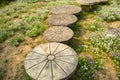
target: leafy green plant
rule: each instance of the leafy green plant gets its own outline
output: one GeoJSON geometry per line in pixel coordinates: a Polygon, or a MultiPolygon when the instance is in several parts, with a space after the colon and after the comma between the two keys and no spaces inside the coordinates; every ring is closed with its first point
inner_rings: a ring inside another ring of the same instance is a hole
{"type": "Polygon", "coordinates": [[[78,67],[77,75],[79,78],[79,80],[96,80],[96,74],[94,73],[98,70],[100,70],[103,69],[99,66],[101,65],[99,61],[100,60],[91,59],[90,57],[87,57],[83,58],[79,58],[78,67]]]}
{"type": "Polygon", "coordinates": [[[31,77],[30,79],[29,74],[28,76],[26,72],[25,79],[26,80],[31,80],[31,77]]]}
{"type": "Polygon", "coordinates": [[[120,34],[119,37],[118,35],[111,46],[111,51],[109,53],[111,57],[114,61],[116,64],[116,66],[118,70],[118,77],[120,80],[120,34]]]}
{"type": "Polygon", "coordinates": [[[119,47],[119,35],[117,34],[120,34],[120,33],[119,29],[114,29],[116,30],[112,29],[114,30],[108,30],[108,29],[104,31],[99,31],[96,33],[97,34],[91,37],[90,38],[91,43],[92,45],[101,49],[104,51],[108,52],[116,50],[120,50],[118,49],[119,47]],[[114,47],[113,48],[113,46],[114,46],[114,47]]]}
{"type": "Polygon", "coordinates": [[[26,34],[30,37],[36,37],[44,32],[45,28],[44,24],[40,23],[36,24],[33,24],[27,32],[26,34]]]}
{"type": "MultiPolygon", "coordinates": [[[[98,61],[99,64],[102,63],[102,59],[99,57],[103,54],[101,53],[100,53],[99,49],[101,49],[106,52],[108,52],[111,57],[114,61],[116,65],[118,70],[120,71],[120,29],[118,28],[114,29],[112,29],[108,30],[110,29],[103,31],[97,32],[97,34],[91,37],[90,40],[92,45],[96,47],[97,47],[97,49],[93,51],[96,56],[98,56],[99,62],[98,61]]],[[[101,66],[98,67],[102,68],[102,64],[101,66]]],[[[118,73],[118,78],[119,76],[119,71],[118,73]]]]}
{"type": "Polygon", "coordinates": [[[120,1],[118,0],[108,0],[109,5],[116,6],[114,5],[119,5],[120,3],[120,1]]]}
{"type": "Polygon", "coordinates": [[[111,56],[116,65],[117,69],[118,69],[118,73],[117,74],[119,80],[120,78],[120,52],[117,56],[116,53],[112,53],[112,56],[111,56]]]}
{"type": "Polygon", "coordinates": [[[6,23],[7,21],[7,20],[4,16],[0,16],[0,24],[6,23]]]}
{"type": "Polygon", "coordinates": [[[107,5],[100,8],[102,8],[99,12],[100,17],[103,17],[101,18],[107,21],[113,21],[120,20],[120,14],[119,16],[120,12],[120,8],[119,10],[120,6],[120,0],[108,0],[109,5],[107,5]]]}
{"type": "Polygon", "coordinates": [[[30,3],[34,3],[38,1],[41,1],[39,0],[19,0],[22,2],[30,3]]]}
{"type": "Polygon", "coordinates": [[[107,21],[111,21],[120,20],[120,14],[119,16],[120,12],[120,8],[119,10],[120,6],[106,6],[102,7],[102,8],[99,12],[100,17],[105,20],[107,21]]]}
{"type": "Polygon", "coordinates": [[[24,39],[22,35],[19,35],[14,37],[10,40],[10,44],[13,46],[19,46],[20,43],[24,41],[24,39]]]}
{"type": "Polygon", "coordinates": [[[104,21],[99,17],[98,16],[94,18],[96,19],[89,25],[87,29],[91,31],[97,31],[105,29],[104,28],[102,22],[104,21]]]}
{"type": "Polygon", "coordinates": [[[4,41],[13,35],[13,31],[8,30],[4,29],[0,29],[0,42],[3,42],[4,41]]]}
{"type": "Polygon", "coordinates": [[[100,50],[99,48],[94,48],[92,51],[92,55],[93,53],[96,61],[95,64],[98,69],[105,69],[104,62],[104,61],[102,57],[103,55],[101,54],[103,54],[100,50]]]}
{"type": "Polygon", "coordinates": [[[109,37],[109,35],[107,35],[108,33],[107,32],[102,33],[102,32],[97,32],[97,34],[95,36],[93,36],[90,38],[91,43],[93,46],[97,47],[103,50],[103,51],[109,51],[110,50],[110,46],[113,42],[111,37],[109,37]],[[108,37],[107,37],[108,36],[108,37]]]}
{"type": "Polygon", "coordinates": [[[5,60],[2,62],[7,63],[10,61],[8,59],[3,59],[5,60]]]}
{"type": "Polygon", "coordinates": [[[23,19],[24,22],[29,23],[30,23],[38,19],[38,17],[32,16],[25,16],[23,19]]]}
{"type": "Polygon", "coordinates": [[[78,70],[77,75],[79,76],[80,80],[95,80],[95,73],[94,75],[95,71],[94,61],[89,58],[80,58],[78,64],[78,70]]]}
{"type": "Polygon", "coordinates": [[[76,50],[79,52],[87,52],[88,50],[88,46],[86,45],[83,45],[79,46],[80,47],[76,50]]]}
{"type": "Polygon", "coordinates": [[[11,24],[8,28],[10,30],[14,32],[21,30],[23,28],[20,23],[15,23],[11,24]]]}
{"type": "Polygon", "coordinates": [[[35,37],[39,35],[40,34],[39,29],[38,27],[35,27],[33,28],[29,30],[28,30],[26,34],[30,37],[35,37]]]}
{"type": "Polygon", "coordinates": [[[119,34],[113,41],[113,44],[111,46],[112,51],[117,52],[115,53],[120,53],[120,31],[119,34]]]}
{"type": "Polygon", "coordinates": [[[96,59],[95,64],[96,68],[99,70],[105,69],[104,62],[102,58],[96,58],[95,61],[96,59]]]}
{"type": "Polygon", "coordinates": [[[0,67],[0,79],[3,80],[4,80],[5,75],[6,71],[5,69],[0,67]]]}
{"type": "Polygon", "coordinates": [[[41,21],[43,21],[47,18],[47,14],[45,13],[40,14],[40,17],[39,17],[41,21]]]}
{"type": "Polygon", "coordinates": [[[2,7],[9,4],[11,2],[16,0],[0,0],[0,7],[2,7]]]}
{"type": "Polygon", "coordinates": [[[119,69],[118,75],[118,79],[120,79],[120,71],[119,69]]]}

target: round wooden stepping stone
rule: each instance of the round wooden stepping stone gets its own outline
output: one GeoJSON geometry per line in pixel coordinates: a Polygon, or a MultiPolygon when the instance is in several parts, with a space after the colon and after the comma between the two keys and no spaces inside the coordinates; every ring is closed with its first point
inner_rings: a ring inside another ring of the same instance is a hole
{"type": "Polygon", "coordinates": [[[70,76],[75,70],[77,66],[78,62],[78,58],[76,52],[70,47],[64,44],[60,43],[45,43],[47,44],[42,44],[34,48],[26,57],[24,64],[26,71],[30,77],[36,80],[59,80],[64,79],[70,77],[70,76]]]}
{"type": "Polygon", "coordinates": [[[92,5],[96,3],[105,2],[109,0],[75,0],[82,5],[92,5]]]}
{"type": "Polygon", "coordinates": [[[54,15],[48,18],[47,21],[49,24],[56,26],[65,26],[75,23],[77,21],[77,17],[73,15],[69,14],[61,14],[57,15],[54,15]]]}
{"type": "Polygon", "coordinates": [[[44,32],[44,36],[46,40],[56,42],[61,42],[66,41],[72,38],[74,34],[72,30],[70,28],[63,26],[56,26],[52,27],[48,29],[44,32]]]}
{"type": "Polygon", "coordinates": [[[80,7],[73,5],[58,5],[60,6],[56,6],[50,9],[50,13],[55,14],[76,14],[80,12],[81,12],[82,9],[80,7]]]}

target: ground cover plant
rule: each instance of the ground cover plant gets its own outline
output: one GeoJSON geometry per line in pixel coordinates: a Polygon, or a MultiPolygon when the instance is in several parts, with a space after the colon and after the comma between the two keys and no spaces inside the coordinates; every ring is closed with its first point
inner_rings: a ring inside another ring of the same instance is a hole
{"type": "Polygon", "coordinates": [[[80,76],[79,80],[96,80],[97,79],[96,74],[97,69],[98,70],[102,70],[103,69],[102,66],[103,68],[103,64],[101,64],[100,65],[99,60],[95,60],[90,58],[91,57],[87,57],[83,58],[79,58],[78,69],[78,70],[77,74],[79,78],[80,76]],[[101,65],[102,67],[100,67],[101,65]]]}
{"type": "Polygon", "coordinates": [[[24,41],[24,39],[22,35],[18,35],[14,37],[10,40],[11,45],[15,46],[19,46],[20,43],[24,41]]]}
{"type": "Polygon", "coordinates": [[[120,20],[120,14],[119,16],[120,12],[119,8],[120,8],[119,0],[109,0],[109,5],[101,7],[102,8],[99,12],[100,17],[103,17],[101,18],[107,21],[111,21],[120,20]]]}
{"type": "MultiPolygon", "coordinates": [[[[90,8],[92,9],[90,11],[86,11],[84,10],[80,13],[77,15],[78,19],[77,23],[71,26],[75,34],[72,39],[68,41],[68,45],[75,49],[79,57],[78,66],[78,67],[75,73],[70,79],[71,80],[120,80],[120,16],[120,12],[119,7],[120,9],[120,4],[119,0],[110,0],[105,4],[97,4],[95,9],[90,8]]],[[[0,61],[0,80],[31,80],[31,79],[27,74],[25,70],[23,65],[25,57],[34,47],[42,43],[46,43],[47,42],[43,37],[42,35],[45,30],[51,26],[45,22],[48,16],[50,16],[49,11],[50,8],[56,5],[67,4],[72,4],[81,7],[81,5],[75,2],[77,1],[73,0],[75,1],[66,0],[62,1],[54,0],[18,0],[16,1],[11,2],[7,5],[3,5],[0,9],[0,61]]]]}

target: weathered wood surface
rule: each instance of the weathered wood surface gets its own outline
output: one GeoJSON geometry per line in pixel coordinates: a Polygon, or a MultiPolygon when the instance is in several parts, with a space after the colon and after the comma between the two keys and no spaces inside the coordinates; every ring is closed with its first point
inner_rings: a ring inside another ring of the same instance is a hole
{"type": "Polygon", "coordinates": [[[48,29],[44,32],[44,36],[46,40],[56,42],[61,42],[66,41],[72,38],[74,34],[72,30],[70,28],[63,26],[54,26],[48,29]]]}
{"type": "Polygon", "coordinates": [[[50,16],[47,20],[48,23],[54,26],[65,26],[70,25],[76,22],[77,21],[77,17],[73,15],[69,14],[57,14],[59,15],[54,15],[50,16]]]}
{"type": "Polygon", "coordinates": [[[24,64],[26,71],[30,77],[36,80],[59,80],[64,79],[71,75],[75,70],[77,66],[78,62],[78,57],[75,51],[70,47],[64,44],[60,43],[44,43],[46,44],[42,44],[34,48],[26,57],[24,64]]]}
{"type": "Polygon", "coordinates": [[[102,2],[107,2],[109,0],[75,0],[82,5],[91,5],[102,2]]]}
{"type": "Polygon", "coordinates": [[[74,5],[58,5],[60,6],[56,6],[50,9],[50,13],[55,14],[76,14],[81,12],[83,10],[79,7],[74,5]]]}

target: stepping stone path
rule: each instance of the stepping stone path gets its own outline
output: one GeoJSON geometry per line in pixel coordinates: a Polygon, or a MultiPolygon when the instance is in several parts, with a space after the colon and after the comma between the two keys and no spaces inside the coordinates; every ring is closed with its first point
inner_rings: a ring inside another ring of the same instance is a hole
{"type": "Polygon", "coordinates": [[[79,7],[74,5],[58,5],[60,6],[56,6],[50,9],[50,13],[55,14],[77,14],[81,12],[83,10],[79,7]]]}
{"type": "Polygon", "coordinates": [[[72,38],[74,33],[73,32],[69,27],[66,26],[73,24],[77,21],[77,17],[74,15],[71,14],[76,14],[80,12],[81,10],[82,9],[78,7],[73,5],[60,5],[62,6],[57,6],[51,9],[51,13],[53,13],[53,15],[47,19],[47,22],[53,26],[44,32],[44,37],[49,41],[53,41],[45,44],[42,44],[34,48],[26,57],[24,64],[26,71],[30,77],[36,80],[61,80],[68,79],[76,69],[78,62],[78,57],[76,52],[70,47],[64,44],[60,43],[55,43],[57,42],[61,42],[66,41],[72,38]],[[58,11],[57,12],[53,10],[57,10],[58,8],[58,11]]]}
{"type": "Polygon", "coordinates": [[[29,75],[30,76],[34,79],[37,80],[59,80],[63,79],[61,80],[68,78],[75,70],[77,66],[78,62],[78,57],[76,52],[70,47],[64,44],[60,43],[57,43],[53,42],[55,43],[50,43],[42,44],[34,48],[27,56],[25,60],[25,65],[24,63],[26,71],[29,75]]]}
{"type": "Polygon", "coordinates": [[[55,26],[67,26],[72,24],[76,22],[77,21],[77,17],[73,15],[69,14],[59,14],[57,15],[53,15],[47,19],[47,22],[52,25],[55,26]]]}
{"type": "Polygon", "coordinates": [[[73,32],[71,29],[65,26],[55,26],[50,28],[44,32],[44,37],[45,37],[47,41],[51,41],[60,42],[66,41],[72,38],[74,33],[73,32]]]}
{"type": "MultiPolygon", "coordinates": [[[[57,42],[61,42],[66,41],[73,37],[73,31],[68,27],[67,26],[72,24],[76,22],[77,21],[77,17],[74,15],[71,14],[76,14],[80,12],[81,12],[81,8],[78,7],[73,5],[63,5],[59,6],[56,6],[51,9],[50,8],[50,13],[54,14],[53,15],[47,19],[47,22],[53,26],[44,32],[44,37],[49,41],[53,41],[45,44],[41,44],[33,49],[26,57],[24,64],[26,71],[30,77],[36,80],[64,80],[68,79],[75,70],[77,66],[78,62],[78,57],[75,51],[70,47],[62,43],[55,43],[57,42]]],[[[91,4],[95,0],[85,0],[83,1],[91,4]],[[91,2],[89,1],[93,1],[91,2]]],[[[84,0],[78,0],[76,0],[80,2],[84,0]]]]}

